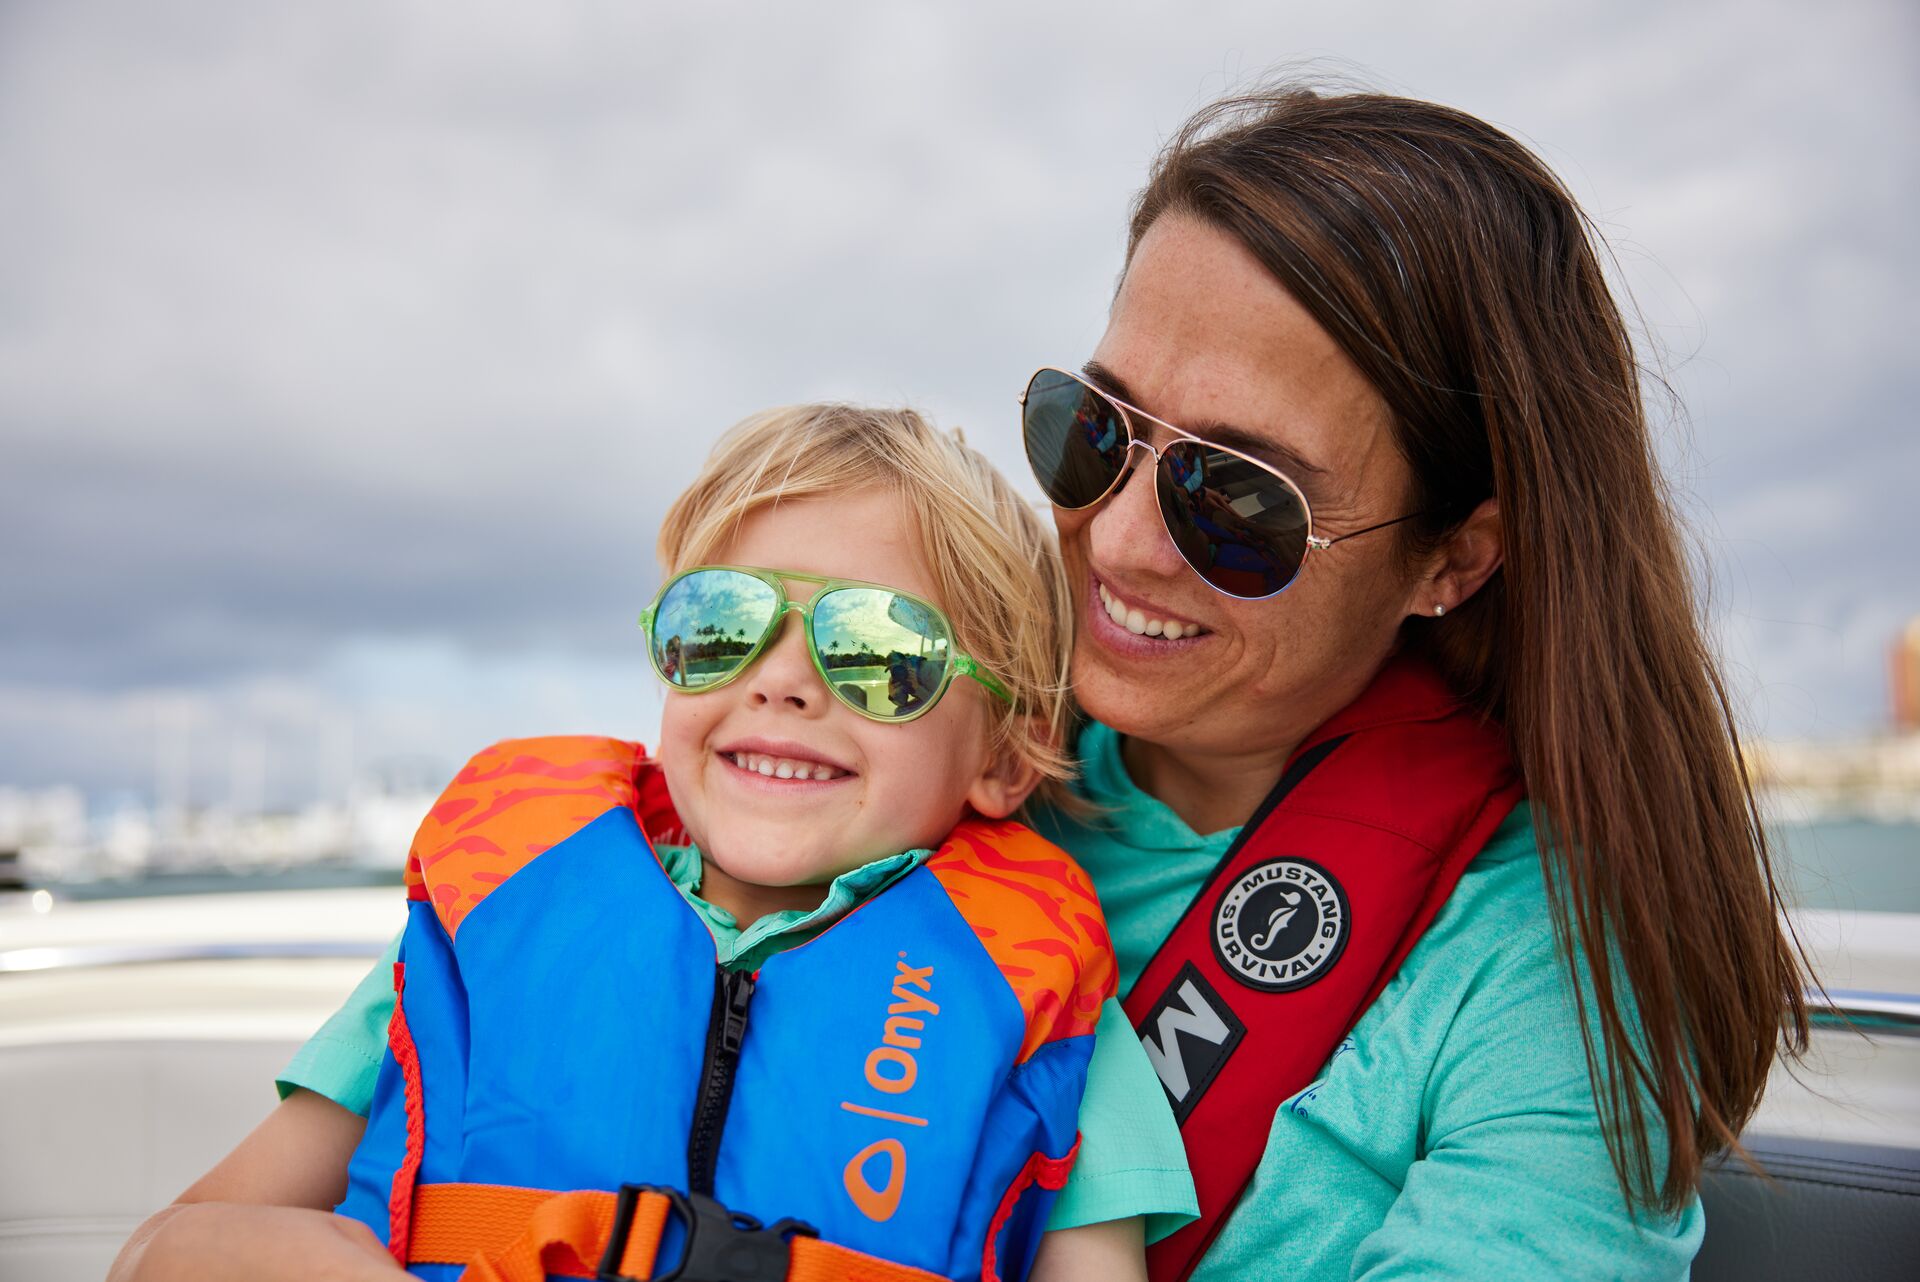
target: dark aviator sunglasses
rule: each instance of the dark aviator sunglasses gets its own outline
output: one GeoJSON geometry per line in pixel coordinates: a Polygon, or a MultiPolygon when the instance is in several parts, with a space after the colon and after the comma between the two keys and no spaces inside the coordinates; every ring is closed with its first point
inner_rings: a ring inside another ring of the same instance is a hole
{"type": "Polygon", "coordinates": [[[1282,593],[1298,576],[1308,553],[1424,515],[1413,513],[1335,537],[1315,535],[1309,502],[1299,486],[1282,472],[1239,451],[1194,436],[1108,394],[1078,374],[1047,366],[1035,373],[1020,398],[1024,444],[1035,478],[1055,507],[1080,511],[1098,504],[1123,487],[1137,447],[1153,459],[1156,502],[1164,525],[1181,557],[1211,588],[1240,600],[1260,600],[1282,593]],[[1158,449],[1135,427],[1135,418],[1159,426],[1171,440],[1158,449]]]}

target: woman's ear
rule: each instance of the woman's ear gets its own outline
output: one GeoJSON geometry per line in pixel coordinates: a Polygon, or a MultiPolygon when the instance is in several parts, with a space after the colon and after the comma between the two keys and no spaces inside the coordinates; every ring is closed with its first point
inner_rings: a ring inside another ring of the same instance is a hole
{"type": "Polygon", "coordinates": [[[1434,616],[1456,609],[1472,597],[1502,564],[1504,553],[1503,526],[1497,500],[1490,498],[1483,500],[1434,553],[1427,573],[1416,585],[1407,607],[1408,614],[1434,616]]]}
{"type": "Polygon", "coordinates": [[[1001,748],[987,763],[967,794],[967,802],[974,811],[987,818],[1000,819],[1011,815],[1024,803],[1041,781],[1039,769],[1009,746],[1001,748]]]}

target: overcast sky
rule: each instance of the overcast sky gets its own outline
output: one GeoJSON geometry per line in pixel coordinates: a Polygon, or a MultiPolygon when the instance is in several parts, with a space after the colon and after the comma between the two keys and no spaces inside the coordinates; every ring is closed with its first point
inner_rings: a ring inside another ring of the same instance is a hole
{"type": "Polygon", "coordinates": [[[1644,322],[1645,352],[1682,394],[1688,422],[1662,414],[1662,454],[1701,543],[1714,623],[1751,724],[1781,737],[1852,735],[1885,724],[1888,643],[1920,603],[1920,372],[1911,313],[1920,289],[1920,10],[1910,3],[1300,4],[635,5],[0,2],[0,785],[77,782],[96,795],[149,792],[186,743],[196,799],[219,800],[240,785],[291,801],[395,759],[454,760],[504,734],[593,730],[651,738],[658,704],[632,622],[655,584],[652,529],[717,432],[756,407],[822,397],[914,403],[1016,469],[1015,393],[1033,366],[1086,358],[1117,276],[1126,207],[1158,145],[1194,107],[1270,69],[1299,62],[1460,106],[1515,132],[1560,171],[1606,230],[1644,322]]]}

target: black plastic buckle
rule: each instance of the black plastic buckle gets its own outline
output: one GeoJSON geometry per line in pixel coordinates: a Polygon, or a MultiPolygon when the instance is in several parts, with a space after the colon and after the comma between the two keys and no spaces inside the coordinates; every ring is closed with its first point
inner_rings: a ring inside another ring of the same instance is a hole
{"type": "Polygon", "coordinates": [[[796,1236],[819,1237],[818,1230],[806,1222],[786,1217],[768,1226],[746,1214],[731,1211],[713,1198],[660,1186],[627,1183],[619,1190],[615,1219],[597,1274],[597,1282],[644,1282],[618,1272],[627,1247],[641,1194],[651,1192],[665,1197],[686,1231],[681,1260],[671,1273],[655,1274],[653,1282],[783,1282],[788,1272],[791,1239],[796,1236]]]}

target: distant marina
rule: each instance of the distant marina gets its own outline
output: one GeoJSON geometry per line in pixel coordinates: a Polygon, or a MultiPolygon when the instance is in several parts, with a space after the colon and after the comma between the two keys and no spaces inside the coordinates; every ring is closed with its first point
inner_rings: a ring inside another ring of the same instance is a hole
{"type": "MultiPolygon", "coordinates": [[[[103,814],[89,813],[86,796],[77,788],[0,789],[0,890],[43,891],[54,897],[83,899],[225,890],[318,888],[396,883],[415,829],[435,796],[419,786],[389,786],[367,780],[354,785],[346,799],[275,812],[247,813],[229,804],[149,809],[127,804],[103,814]]],[[[1749,747],[1748,762],[1774,844],[1776,869],[1788,902],[1799,907],[1871,912],[1920,912],[1920,737],[1919,733],[1840,742],[1761,742],[1749,747]]]]}
{"type": "Polygon", "coordinates": [[[154,889],[203,890],[243,882],[250,888],[369,884],[398,878],[415,830],[436,796],[433,792],[359,787],[344,801],[318,801],[287,811],[246,812],[229,805],[147,808],[125,803],[104,814],[89,813],[85,795],[75,787],[30,790],[0,787],[0,889],[53,889],[95,899],[111,893],[153,893],[154,889]]]}
{"type": "Polygon", "coordinates": [[[1920,822],[1920,731],[1841,741],[1762,741],[1750,744],[1745,754],[1749,774],[1769,816],[1790,822],[1839,817],[1876,818],[1891,822],[1920,822]]]}

